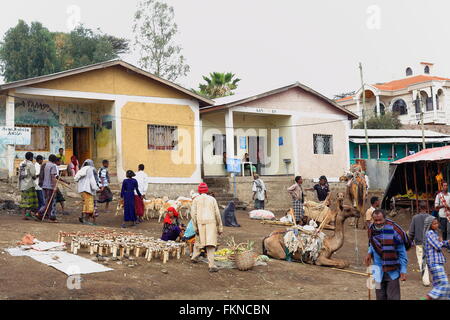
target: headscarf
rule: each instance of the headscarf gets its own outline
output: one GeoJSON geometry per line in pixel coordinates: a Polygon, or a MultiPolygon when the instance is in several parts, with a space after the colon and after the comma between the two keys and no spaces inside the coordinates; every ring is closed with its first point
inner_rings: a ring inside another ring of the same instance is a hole
{"type": "Polygon", "coordinates": [[[205,195],[208,191],[208,186],[207,184],[203,182],[204,183],[200,183],[198,187],[198,190],[199,194],[204,194],[205,192],[205,195]]]}
{"type": "Polygon", "coordinates": [[[79,165],[78,162],[78,160],[76,156],[74,155],[72,155],[71,160],[71,162],[74,166],[75,167],[79,165]]]}
{"type": "Polygon", "coordinates": [[[171,207],[170,206],[167,210],[168,213],[166,215],[164,219],[164,224],[172,224],[172,221],[170,216],[170,212],[174,214],[172,215],[177,218],[179,215],[175,208],[171,207]]]}
{"type": "Polygon", "coordinates": [[[99,183],[99,179],[97,171],[95,170],[95,166],[93,161],[94,160],[88,159],[83,162],[83,167],[87,166],[92,167],[92,172],[95,180],[97,184],[99,183]]]}
{"type": "MultiPolygon", "coordinates": [[[[423,247],[424,249],[427,241],[427,234],[430,229],[431,231],[431,226],[433,221],[436,219],[435,217],[430,215],[431,216],[426,217],[424,221],[423,241],[423,247]]],[[[424,267],[426,264],[426,252],[427,251],[423,250],[423,253],[422,260],[424,264],[425,262],[424,267]]],[[[422,273],[427,269],[423,268],[422,273]]]]}

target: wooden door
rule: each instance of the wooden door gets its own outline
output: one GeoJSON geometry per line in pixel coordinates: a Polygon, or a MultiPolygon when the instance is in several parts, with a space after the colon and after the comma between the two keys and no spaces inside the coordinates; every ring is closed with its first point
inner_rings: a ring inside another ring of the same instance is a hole
{"type": "Polygon", "coordinates": [[[74,128],[74,135],[73,140],[74,148],[74,152],[77,156],[80,164],[80,167],[86,159],[92,159],[90,141],[90,129],[88,128],[74,128]]]}

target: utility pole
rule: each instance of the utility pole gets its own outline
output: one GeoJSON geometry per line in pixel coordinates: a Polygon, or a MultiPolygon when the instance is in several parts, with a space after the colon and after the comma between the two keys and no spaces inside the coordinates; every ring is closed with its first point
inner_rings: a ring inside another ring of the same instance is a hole
{"type": "Polygon", "coordinates": [[[424,128],[424,110],[422,101],[420,93],[418,90],[417,97],[420,109],[420,119],[422,134],[422,144],[423,150],[426,149],[425,137],[424,128]]]}
{"type": "Polygon", "coordinates": [[[362,63],[359,63],[360,75],[361,79],[361,83],[363,94],[363,104],[362,113],[364,128],[365,136],[367,151],[367,156],[370,161],[370,146],[369,142],[367,129],[366,112],[366,108],[365,103],[366,101],[365,86],[363,78],[363,74],[362,63]]]}

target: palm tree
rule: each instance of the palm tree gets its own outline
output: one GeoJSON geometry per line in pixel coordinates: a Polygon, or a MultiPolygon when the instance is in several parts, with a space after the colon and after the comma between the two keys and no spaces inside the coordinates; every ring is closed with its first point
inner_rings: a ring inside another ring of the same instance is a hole
{"type": "Polygon", "coordinates": [[[230,73],[213,72],[209,74],[209,77],[203,76],[204,81],[206,81],[206,84],[199,84],[199,91],[193,89],[194,92],[198,94],[206,97],[212,99],[228,96],[235,94],[231,92],[237,88],[237,83],[242,79],[234,78],[236,74],[230,73]]]}

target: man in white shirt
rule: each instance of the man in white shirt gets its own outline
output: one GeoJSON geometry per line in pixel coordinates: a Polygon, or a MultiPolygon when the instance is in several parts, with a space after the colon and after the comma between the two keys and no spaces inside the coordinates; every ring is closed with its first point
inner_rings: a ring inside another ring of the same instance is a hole
{"type": "Polygon", "coordinates": [[[252,188],[253,194],[252,200],[254,200],[254,205],[255,209],[264,209],[265,200],[267,199],[267,193],[266,188],[264,183],[259,177],[257,174],[255,174],[252,188]]]}
{"type": "Polygon", "coordinates": [[[36,179],[34,180],[35,184],[35,188],[38,199],[38,209],[41,209],[45,204],[45,202],[42,188],[39,185],[39,178],[42,162],[43,164],[43,156],[39,155],[36,158],[36,162],[34,163],[36,172],[36,179]]]}
{"type": "Polygon", "coordinates": [[[435,201],[435,207],[439,212],[439,216],[440,228],[442,232],[442,237],[444,241],[449,239],[448,234],[450,231],[449,222],[448,217],[450,217],[450,195],[448,192],[448,185],[447,181],[442,183],[442,188],[441,192],[437,194],[435,201]]]}
{"type": "MultiPolygon", "coordinates": [[[[138,167],[138,173],[137,171],[134,178],[138,183],[138,187],[139,191],[144,198],[148,189],[148,176],[144,171],[145,167],[142,163],[138,167]]],[[[135,204],[136,214],[138,217],[139,222],[143,222],[142,218],[144,213],[144,206],[143,199],[141,199],[138,195],[136,191],[134,191],[135,195],[135,204]]]]}

